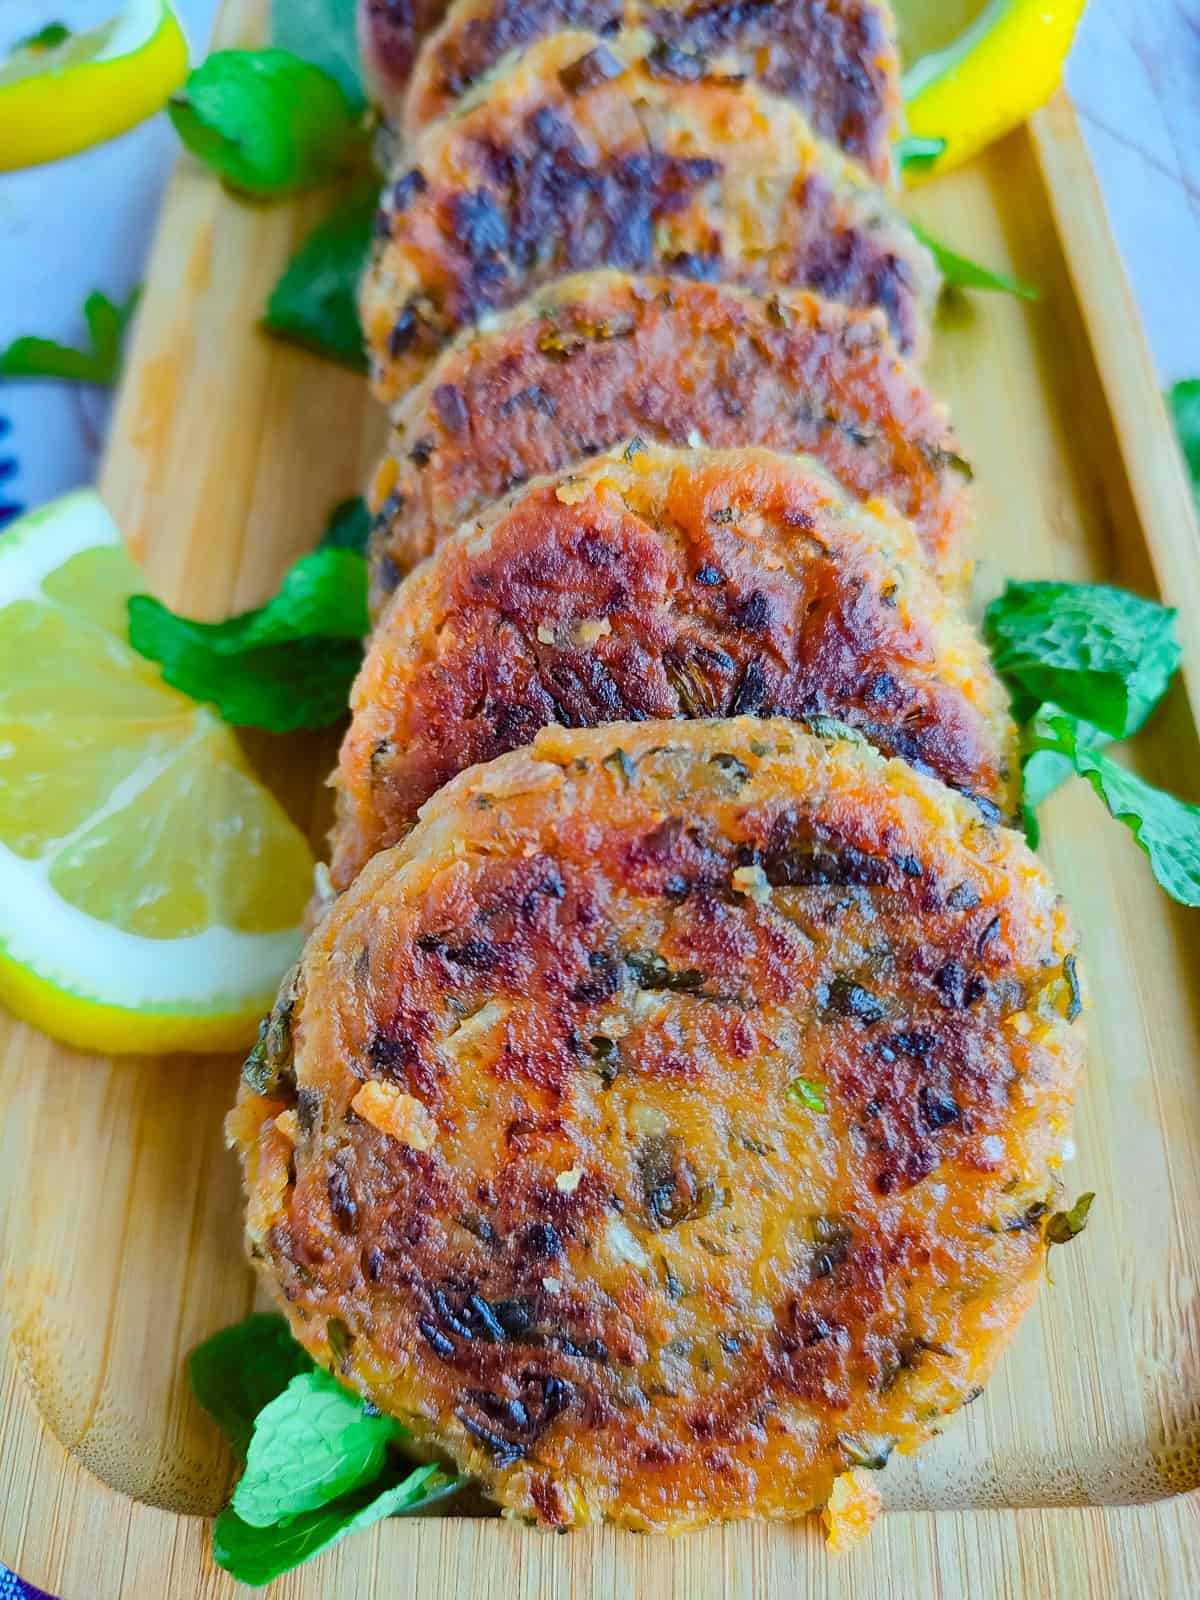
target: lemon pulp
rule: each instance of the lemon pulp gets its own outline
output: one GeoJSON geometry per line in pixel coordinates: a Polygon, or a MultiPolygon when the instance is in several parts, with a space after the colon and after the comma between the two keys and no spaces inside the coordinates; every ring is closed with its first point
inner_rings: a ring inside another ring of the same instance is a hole
{"type": "Polygon", "coordinates": [[[72,496],[13,525],[0,538],[0,996],[13,1010],[71,1044],[110,1051],[232,1047],[247,1039],[301,941],[299,925],[311,884],[312,857],[304,838],[249,770],[233,733],[209,710],[169,687],[125,641],[125,599],[140,582],[103,503],[91,492],[72,496]]]}

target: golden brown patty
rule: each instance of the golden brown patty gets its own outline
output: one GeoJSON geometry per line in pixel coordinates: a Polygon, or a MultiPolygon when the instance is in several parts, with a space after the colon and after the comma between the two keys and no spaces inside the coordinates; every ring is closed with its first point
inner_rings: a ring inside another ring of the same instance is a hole
{"type": "MultiPolygon", "coordinates": [[[[890,149],[900,105],[894,25],[888,8],[871,0],[717,0],[717,4],[683,0],[455,0],[419,55],[403,106],[404,126],[410,136],[453,109],[461,97],[505,56],[565,27],[608,35],[620,28],[644,28],[654,73],[667,81],[692,82],[703,77],[753,77],[770,91],[799,105],[817,133],[863,164],[882,183],[890,173],[890,149]]],[[[604,70],[601,57],[588,70],[604,70]]]]}
{"type": "Polygon", "coordinates": [[[932,561],[943,573],[961,570],[970,472],[941,404],[928,391],[915,367],[900,357],[878,312],[855,312],[803,292],[763,298],[730,287],[602,271],[562,280],[509,313],[486,332],[467,334],[450,346],[394,410],[391,444],[372,486],[372,604],[376,613],[405,572],[484,505],[533,476],[562,469],[634,435],[682,446],[700,440],[718,449],[753,444],[817,456],[856,498],[885,498],[913,522],[932,561]]]}
{"type": "Polygon", "coordinates": [[[639,60],[620,76],[577,86],[571,71],[597,44],[595,35],[563,33],[532,47],[520,62],[488,81],[484,96],[468,95],[459,114],[427,129],[408,154],[411,165],[385,190],[379,235],[361,292],[364,331],[379,395],[392,401],[412,384],[439,349],[460,329],[513,304],[563,273],[601,266],[738,282],[749,288],[807,287],[852,306],[880,306],[905,351],[921,343],[938,278],[932,257],[857,166],[813,136],[799,111],[749,86],[663,82],[639,60]]]}
{"type": "Polygon", "coordinates": [[[284,992],[229,1127],[247,1165],[250,1253],[300,1341],[355,1388],[448,1452],[512,1512],[556,1527],[604,1515],[635,1527],[670,1529],[727,1517],[796,1515],[823,1501],[841,1470],[917,1444],[977,1390],[1037,1289],[1045,1253],[1040,1224],[1052,1195],[1084,1039],[1073,937],[1045,870],[1017,835],[985,822],[967,800],[864,746],[811,738],[786,722],[739,721],[543,730],[530,748],[469,771],[438,794],[403,845],[377,856],[324,917],[284,992]]]}
{"type": "Polygon", "coordinates": [[[681,452],[638,444],[586,464],[573,476],[541,479],[465,527],[402,585],[377,629],[352,695],[353,720],[341,750],[332,873],[337,888],[347,885],[371,855],[401,839],[430,795],[464,768],[527,743],[543,725],[594,726],[615,720],[748,714],[843,720],[876,744],[974,795],[997,815],[1014,815],[1019,765],[1007,698],[982,645],[926,568],[909,525],[884,507],[854,506],[814,462],[757,450],[681,452]]]}

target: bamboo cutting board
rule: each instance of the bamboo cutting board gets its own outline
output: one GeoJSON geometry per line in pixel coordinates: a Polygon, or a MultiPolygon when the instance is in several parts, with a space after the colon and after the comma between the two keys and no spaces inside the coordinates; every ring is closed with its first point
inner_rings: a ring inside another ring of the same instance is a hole
{"type": "MultiPolygon", "coordinates": [[[[487,1519],[441,1518],[385,1524],[274,1585],[285,1600],[348,1600],[410,1588],[427,1600],[499,1590],[517,1597],[855,1595],[901,1600],[927,1596],[1185,1596],[1200,1593],[1200,920],[1165,899],[1126,833],[1077,785],[1046,808],[1046,856],[1079,921],[1096,999],[1090,1077],[1080,1097],[1069,1192],[1098,1191],[1087,1236],[1055,1257],[1055,1277],[987,1392],[920,1458],[894,1462],[879,1479],[891,1510],[864,1549],[830,1564],[814,1525],[722,1528],[670,1542],[605,1531],[554,1539],[487,1519]]],[[[211,1564],[206,1522],[227,1493],[231,1462],[182,1382],[182,1359],[194,1342],[249,1310],[255,1291],[241,1258],[237,1175],[219,1134],[237,1072],[229,1059],[86,1060],[0,1018],[0,1560],[66,1600],[215,1600],[236,1590],[211,1564]]],[[[1162,596],[1180,608],[1186,679],[1129,756],[1148,778],[1200,799],[1200,541],[1182,468],[1071,108],[1062,96],[1027,129],[914,197],[914,214],[958,248],[1039,284],[1037,306],[984,296],[953,303],[939,324],[930,378],[951,405],[977,470],[981,588],[994,591],[1005,576],[1103,579],[1162,596]]],[[[241,205],[185,160],[168,193],[101,488],[160,594],[191,614],[218,616],[261,600],[289,560],[312,545],[331,503],[360,489],[382,432],[361,378],[261,337],[254,325],[284,261],[328,199],[269,209],[241,205]]],[[[300,820],[316,819],[331,742],[260,739],[252,753],[300,820]]],[[[262,0],[227,0],[217,42],[254,43],[262,24],[262,0]]]]}

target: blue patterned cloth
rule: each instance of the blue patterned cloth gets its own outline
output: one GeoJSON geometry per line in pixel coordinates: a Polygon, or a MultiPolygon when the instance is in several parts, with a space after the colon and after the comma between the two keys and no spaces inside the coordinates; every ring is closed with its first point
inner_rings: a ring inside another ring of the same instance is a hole
{"type": "MultiPolygon", "coordinates": [[[[0,445],[0,528],[21,513],[24,508],[21,504],[9,498],[4,488],[5,484],[17,474],[18,466],[16,459],[4,453],[3,445],[0,445]]],[[[11,425],[7,418],[0,414],[0,442],[11,431],[11,425]]],[[[3,1587],[3,1577],[0,1575],[0,1600],[9,1600],[7,1592],[3,1587]]],[[[0,1567],[0,1574],[7,1570],[0,1567]]]]}
{"type": "Polygon", "coordinates": [[[46,1592],[27,1584],[0,1562],[0,1600],[53,1600],[46,1592]]]}

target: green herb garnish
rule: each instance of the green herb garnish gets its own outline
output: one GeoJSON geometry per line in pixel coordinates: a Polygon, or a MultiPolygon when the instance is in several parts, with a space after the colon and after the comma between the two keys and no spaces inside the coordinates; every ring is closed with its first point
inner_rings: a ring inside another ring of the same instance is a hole
{"type": "Polygon", "coordinates": [[[359,109],[365,105],[355,28],[355,7],[346,0],[271,0],[271,43],[323,69],[338,82],[352,105],[359,109]]]}
{"type": "Polygon", "coordinates": [[[353,196],[312,231],[290,261],[271,294],[262,322],[265,331],[362,372],[367,368],[357,304],[358,283],[366,263],[376,208],[375,193],[364,191],[353,196]]]}
{"type": "Polygon", "coordinates": [[[790,1082],[787,1092],[787,1098],[789,1102],[815,1112],[824,1113],[827,1109],[824,1094],[824,1086],[801,1077],[797,1077],[790,1082]]]}
{"type": "Polygon", "coordinates": [[[1181,653],[1175,634],[1175,612],[1157,603],[1104,584],[1010,583],[1001,597],[988,606],[983,628],[997,668],[1013,693],[1018,720],[1028,720],[1042,703],[1050,702],[1114,740],[1125,737],[1140,728],[1165,692],[1180,663],[1181,653]]]}
{"type": "Polygon", "coordinates": [[[457,1492],[465,1482],[432,1464],[414,1468],[395,1453],[407,1435],[400,1424],[378,1413],[319,1369],[292,1338],[282,1316],[257,1314],[211,1337],[191,1353],[187,1367],[195,1396],[226,1433],[236,1454],[247,1463],[230,1505],[214,1524],[214,1555],[218,1564],[243,1583],[262,1586],[341,1539],[388,1516],[412,1514],[457,1492]]]}
{"type": "Polygon", "coordinates": [[[947,287],[1005,293],[1031,301],[1038,300],[1041,292],[1035,287],[1013,276],[992,270],[958,253],[938,240],[915,222],[910,222],[911,230],[933,255],[947,287]]]}
{"type": "Polygon", "coordinates": [[[319,184],[336,173],[360,135],[358,115],[335,76],[282,48],[217,51],[190,73],[183,90],[169,101],[167,109],[178,135],[191,153],[213,170],[232,190],[259,198],[276,198],[319,184]]]}
{"type": "Polygon", "coordinates": [[[213,1536],[215,1562],[240,1582],[259,1587],[317,1555],[350,1533],[365,1530],[384,1518],[413,1514],[457,1493],[467,1480],[450,1476],[435,1465],[424,1465],[406,1473],[391,1467],[373,1485],[306,1514],[298,1515],[268,1528],[258,1528],[244,1522],[231,1508],[221,1513],[214,1523],[213,1536]]]}
{"type": "Polygon", "coordinates": [[[237,1458],[245,1461],[256,1417],[262,1409],[284,1392],[293,1378],[313,1370],[313,1362],[291,1335],[284,1317],[260,1312],[212,1336],[192,1351],[188,1359],[188,1376],[195,1398],[226,1434],[237,1458]]]}
{"type": "Polygon", "coordinates": [[[1200,810],[1148,784],[1104,753],[1104,746],[1139,730],[1164,695],[1179,665],[1181,653],[1175,634],[1175,612],[1157,603],[1106,585],[1012,584],[988,609],[984,626],[995,664],[1013,696],[1015,716],[1023,725],[1023,769],[1026,832],[1032,846],[1040,839],[1035,808],[1072,773],[1085,778],[1113,816],[1126,824],[1148,857],[1157,881],[1171,896],[1185,905],[1200,906],[1200,810]]]}
{"type": "Polygon", "coordinates": [[[918,172],[927,171],[945,151],[948,142],[943,138],[924,137],[909,135],[897,141],[894,150],[897,168],[902,174],[911,169],[918,172]]]}
{"type": "Polygon", "coordinates": [[[1168,394],[1167,399],[1189,472],[1198,511],[1200,511],[1200,379],[1190,379],[1176,384],[1168,394]]]}
{"type": "Polygon", "coordinates": [[[37,336],[19,336],[0,353],[0,378],[46,378],[104,386],[114,384],[120,372],[122,338],[140,296],[140,286],[133,290],[124,302],[114,303],[97,290],[85,298],[83,312],[88,331],[90,348],[82,350],[37,336]]]}
{"type": "Polygon", "coordinates": [[[243,1522],[259,1529],[323,1506],[376,1480],[383,1468],[387,1444],[403,1441],[407,1433],[393,1418],[365,1411],[360,1397],[349,1392],[325,1372],[316,1368],[293,1377],[285,1390],[257,1413],[247,1454],[245,1470],[234,1491],[231,1507],[243,1522]]]}
{"type": "Polygon", "coordinates": [[[333,507],[329,515],[326,528],[320,543],[322,549],[331,548],[348,550],[365,557],[370,533],[370,515],[365,502],[361,497],[352,497],[342,501],[333,507]]]}
{"type": "Polygon", "coordinates": [[[1047,751],[1066,759],[1071,770],[1087,780],[1113,817],[1126,825],[1148,858],[1156,880],[1173,899],[1187,906],[1200,907],[1200,809],[1152,786],[1107,755],[1078,739],[1074,720],[1049,708],[1028,729],[1025,742],[1032,753],[1047,751]]]}
{"type": "Polygon", "coordinates": [[[264,606],[215,624],[183,618],[147,594],[128,599],[130,643],[144,656],[159,663],[166,681],[195,699],[214,703],[228,723],[282,732],[327,726],[346,711],[349,690],[361,660],[361,640],[368,628],[365,561],[352,551],[327,547],[302,558],[289,569],[276,595],[264,606]]]}
{"type": "Polygon", "coordinates": [[[51,51],[71,37],[71,29],[59,20],[47,24],[35,32],[18,39],[12,47],[11,54],[23,49],[42,54],[51,51]]]}
{"type": "Polygon", "coordinates": [[[215,624],[184,619],[147,594],[128,599],[129,641],[144,656],[159,663],[167,682],[196,699],[213,703],[228,723],[282,732],[327,726],[345,712],[351,685],[361,662],[361,641],[368,629],[366,564],[358,545],[365,536],[365,508],[360,501],[343,501],[333,509],[319,549],[293,563],[273,598],[266,605],[215,624]]]}

